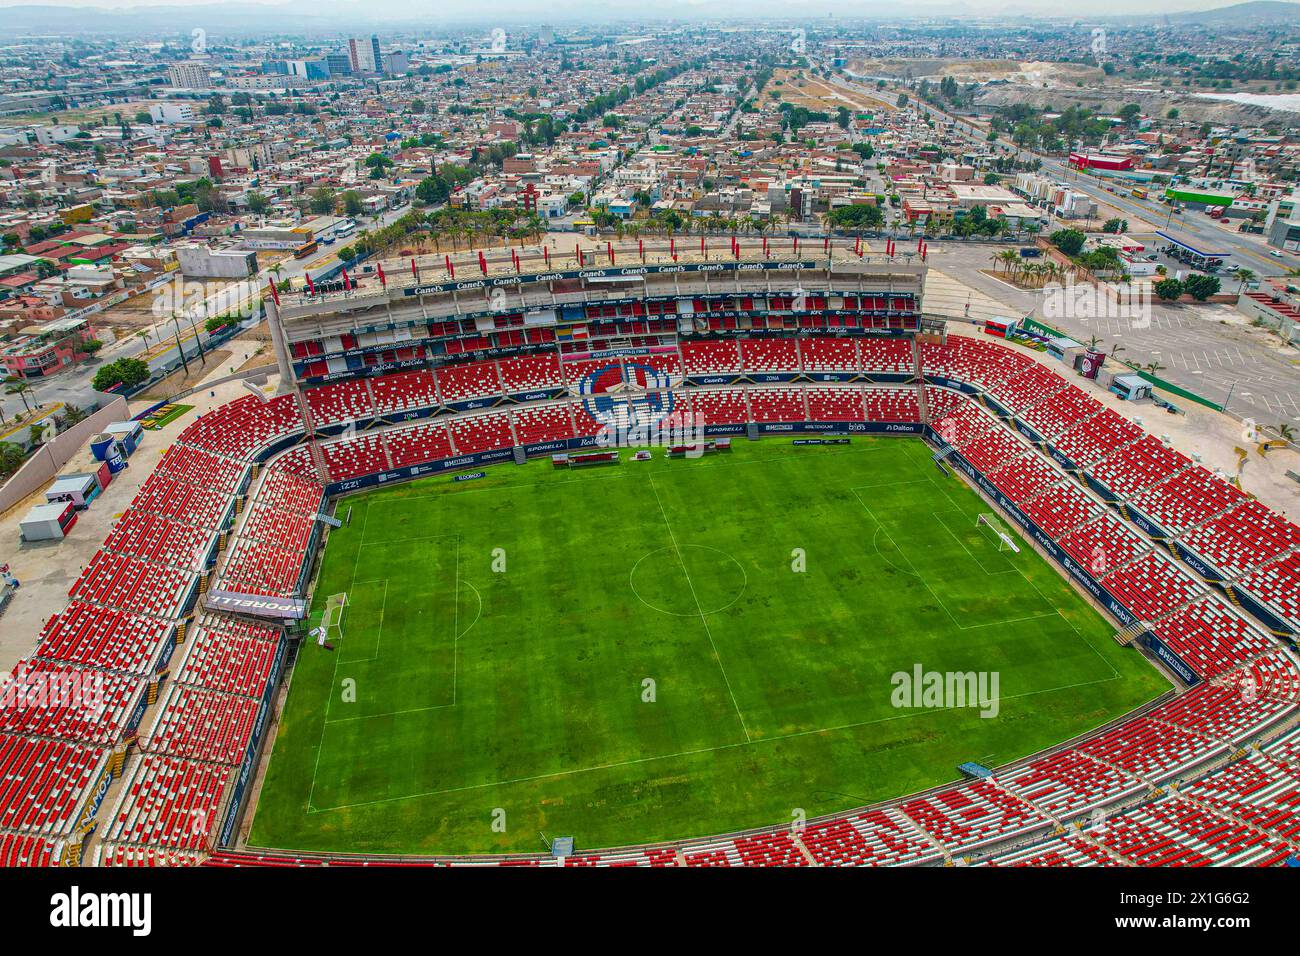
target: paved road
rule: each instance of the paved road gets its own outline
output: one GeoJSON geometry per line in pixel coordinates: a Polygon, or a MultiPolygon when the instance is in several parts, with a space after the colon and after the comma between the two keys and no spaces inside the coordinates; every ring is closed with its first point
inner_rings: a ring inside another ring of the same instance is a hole
{"type": "MultiPolygon", "coordinates": [[[[207,316],[220,314],[221,308],[230,306],[228,293],[215,292],[207,300],[212,306],[207,310],[197,307],[182,315],[175,324],[169,316],[148,328],[148,344],[136,334],[130,334],[104,348],[94,360],[62,371],[45,379],[33,380],[27,398],[28,404],[46,406],[57,403],[85,406],[96,402],[96,394],[90,384],[99,365],[125,357],[140,357],[149,349],[147,360],[153,370],[169,368],[177,362],[178,356],[176,341],[178,334],[187,360],[199,361],[199,348],[195,341],[194,330],[206,351],[210,337],[201,325],[207,316]]],[[[249,290],[241,304],[251,312],[264,291],[271,274],[270,269],[262,269],[249,284],[249,290]]],[[[306,268],[320,257],[312,257],[304,260],[286,259],[280,263],[279,279],[300,279],[306,268]]],[[[6,420],[11,420],[24,409],[21,398],[0,393],[0,407],[6,420]]],[[[383,228],[411,210],[408,204],[384,212],[380,218],[364,224],[370,229],[383,228]]],[[[340,248],[347,243],[336,243],[331,248],[340,248]]]]}
{"type": "MultiPolygon", "coordinates": [[[[1095,335],[1105,349],[1121,346],[1120,358],[1143,366],[1153,361],[1162,366],[1157,375],[1227,407],[1232,413],[1270,425],[1300,422],[1300,349],[1283,346],[1278,336],[1252,326],[1230,305],[1172,305],[1152,302],[1149,327],[1126,318],[1072,318],[1046,314],[1044,293],[1021,290],[981,270],[998,270],[989,260],[997,246],[931,242],[929,260],[931,268],[1007,306],[1003,314],[1014,317],[1030,314],[1086,343],[1095,335]]],[[[985,310],[976,304],[971,317],[980,318],[985,310]]],[[[941,294],[951,300],[953,292],[945,287],[941,294]]],[[[931,282],[927,282],[927,300],[931,294],[931,282]]]]}
{"type": "MultiPolygon", "coordinates": [[[[1283,275],[1287,269],[1300,266],[1300,258],[1284,252],[1281,259],[1272,256],[1262,237],[1233,232],[1219,227],[1202,214],[1187,210],[1176,216],[1171,215],[1169,206],[1153,200],[1139,200],[1128,194],[1111,193],[1093,179],[1053,157],[1017,147],[1001,139],[998,148],[1022,161],[1038,158],[1041,162],[1043,173],[1069,184],[1100,202],[1111,205],[1128,217],[1143,219],[1161,231],[1167,231],[1206,251],[1226,251],[1232,254],[1235,264],[1251,269],[1261,276],[1283,275]]],[[[952,122],[956,131],[973,143],[987,145],[988,128],[924,103],[916,102],[930,116],[952,122]]],[[[833,74],[831,81],[848,90],[882,99],[881,94],[833,74]]],[[[915,92],[903,90],[914,100],[915,92]]]]}

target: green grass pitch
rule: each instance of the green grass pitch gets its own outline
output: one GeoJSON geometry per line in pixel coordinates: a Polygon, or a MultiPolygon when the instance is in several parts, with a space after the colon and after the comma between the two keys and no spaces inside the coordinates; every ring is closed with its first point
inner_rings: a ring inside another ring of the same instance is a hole
{"type": "Polygon", "coordinates": [[[347,591],[350,601],[335,652],[305,644],[295,671],[248,841],[256,847],[412,854],[543,851],[542,836],[573,835],[579,850],[708,835],[840,811],[952,781],[962,760],[999,765],[1085,732],[1159,695],[1168,685],[1136,652],[1115,645],[1112,626],[1028,546],[1013,554],[975,519],[990,507],[958,479],[940,474],[921,440],[856,437],[849,446],[792,446],[788,440],[737,441],[734,452],[692,460],[653,459],[573,472],[554,470],[548,460],[493,466],[485,478],[462,483],[443,476],[354,496],[351,526],[331,532],[315,593],[316,621],[329,594],[347,591]],[[1001,712],[987,720],[974,709],[895,708],[891,675],[918,665],[929,671],[999,672],[1001,712]]]}

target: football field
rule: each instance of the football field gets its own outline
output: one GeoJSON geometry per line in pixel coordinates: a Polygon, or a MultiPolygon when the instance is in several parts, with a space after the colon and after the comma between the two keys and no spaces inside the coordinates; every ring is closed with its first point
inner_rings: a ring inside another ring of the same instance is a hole
{"type": "Polygon", "coordinates": [[[788,439],[736,440],[734,451],[693,460],[664,458],[560,472],[546,459],[494,466],[476,481],[440,476],[342,499],[338,515],[352,509],[350,525],[330,532],[313,603],[314,622],[331,594],[347,592],[349,603],[332,651],[306,643],[298,659],[250,834],[249,845],[280,849],[407,853],[538,852],[555,836],[574,836],[578,851],[791,823],[953,781],[963,760],[997,766],[1096,727],[1160,694],[1169,685],[1140,655],[1110,639],[1115,629],[1027,545],[1011,552],[976,517],[992,509],[956,478],[941,474],[918,438],[854,438],[848,446],[793,446],[788,439]],[[996,675],[997,706],[927,706],[896,694],[900,678],[918,670],[996,675]]]}

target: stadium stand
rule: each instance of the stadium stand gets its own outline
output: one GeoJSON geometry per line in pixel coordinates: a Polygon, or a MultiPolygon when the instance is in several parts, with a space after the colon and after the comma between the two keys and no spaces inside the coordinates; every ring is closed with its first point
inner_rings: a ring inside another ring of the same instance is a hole
{"type": "Polygon", "coordinates": [[[1107,455],[1089,469],[1091,475],[1122,498],[1128,498],[1189,464],[1190,460],[1148,435],[1107,455]]]}
{"type": "Polygon", "coordinates": [[[568,402],[550,405],[525,407],[510,412],[518,442],[523,445],[569,439],[575,435],[568,402]]]}
{"type": "Polygon", "coordinates": [[[1101,403],[1073,385],[1067,386],[1025,409],[1019,416],[1030,428],[1049,440],[1082,423],[1091,416],[1103,409],[1101,403]]]}
{"type": "Polygon", "coordinates": [[[438,404],[436,381],[433,374],[425,369],[411,372],[400,372],[371,379],[374,414],[381,416],[392,415],[419,409],[436,408],[438,404]]]}
{"type": "Polygon", "coordinates": [[[304,390],[304,397],[314,424],[318,427],[339,424],[352,421],[371,419],[375,416],[375,410],[367,379],[354,379],[304,390]]]}
{"type": "MultiPolygon", "coordinates": [[[[774,830],[584,855],[582,865],[934,865],[964,854],[989,865],[1280,864],[1300,829],[1299,667],[1293,652],[1271,638],[1076,485],[1056,481],[1052,467],[969,397],[930,384],[924,392],[935,431],[962,450],[1081,564],[1098,545],[1114,556],[1103,582],[1203,679],[1200,684],[1080,741],[1000,770],[993,779],[955,784],[881,808],[850,811],[796,830],[774,830]],[[1100,807],[1110,808],[1104,831],[1074,826],[1056,833],[1051,818],[1071,820],[1100,807]],[[1178,795],[1149,801],[1152,788],[1178,778],[1178,795]]],[[[25,676],[40,675],[56,664],[103,683],[105,705],[92,712],[0,707],[0,861],[43,866],[61,858],[118,748],[131,740],[130,714],[158,687],[153,679],[189,610],[198,576],[184,558],[227,526],[256,460],[305,429],[291,395],[264,401],[250,394],[204,415],[183,431],[70,590],[72,602],[47,622],[25,676]]],[[[308,866],[368,861],[306,854],[213,852],[221,810],[250,741],[258,702],[274,678],[278,631],[209,614],[191,623],[138,754],[128,757],[121,792],[103,819],[100,865],[308,866]]],[[[1232,583],[1292,620],[1300,620],[1300,535],[1295,527],[1068,385],[1057,388],[1030,358],[993,342],[952,337],[947,345],[922,345],[924,370],[996,392],[1065,455],[1238,579],[1232,583]]],[[[260,467],[256,494],[224,557],[223,579],[299,594],[312,519],[324,499],[308,447],[301,444],[260,467]]],[[[562,404],[429,421],[363,434],[350,454],[328,439],[319,446],[333,476],[415,464],[569,434],[562,404]]],[[[442,389],[441,402],[556,386],[582,368],[548,355],[405,373],[316,390],[311,410],[330,422],[368,407],[387,414],[423,407],[442,389]]],[[[677,407],[698,409],[715,425],[802,419],[814,408],[829,421],[849,420],[858,400],[870,421],[917,421],[916,388],[817,387],[703,388],[681,393],[677,407]]],[[[912,345],[904,339],[804,339],[795,350],[720,339],[682,344],[680,370],[689,375],[739,373],[743,354],[751,369],[913,372],[912,345]]],[[[541,857],[456,863],[555,864],[541,857]]],[[[0,688],[0,698],[23,693],[17,674],[0,688]]],[[[676,355],[647,357],[671,371],[676,355]]]]}
{"type": "Polygon", "coordinates": [[[683,342],[680,347],[684,375],[737,374],[741,371],[741,357],[736,342],[730,339],[723,340],[708,340],[683,342]]]}
{"type": "Polygon", "coordinates": [[[563,384],[558,356],[552,353],[542,355],[508,358],[501,360],[498,364],[502,386],[505,394],[515,394],[558,387],[563,384]]]}
{"type": "Polygon", "coordinates": [[[1094,520],[1104,513],[1103,507],[1091,498],[1075,484],[1059,484],[1048,489],[1024,503],[1023,507],[1026,514],[1052,538],[1059,540],[1068,532],[1086,522],[1094,520]]]}
{"type": "Polygon", "coordinates": [[[1286,552],[1300,547],[1300,527],[1268,509],[1258,501],[1248,499],[1232,510],[1186,532],[1181,539],[1182,543],[1206,558],[1214,565],[1230,576],[1237,576],[1286,552]]]}
{"type": "Polygon", "coordinates": [[[860,368],[857,340],[842,338],[807,338],[798,342],[802,366],[805,372],[857,372],[860,368]]]}
{"type": "Polygon", "coordinates": [[[458,365],[448,365],[439,367],[436,372],[437,386],[442,402],[447,403],[476,399],[493,398],[501,396],[501,385],[495,362],[478,362],[458,365]]]}
{"type": "Polygon", "coordinates": [[[872,422],[920,422],[920,414],[915,388],[890,388],[872,387],[864,389],[866,408],[866,420],[872,422]]]}
{"type": "Polygon", "coordinates": [[[1153,621],[1189,603],[1204,590],[1202,585],[1175,565],[1173,561],[1157,552],[1152,552],[1106,575],[1105,584],[1127,607],[1143,620],[1153,621]]]}
{"type": "Polygon", "coordinates": [[[1095,464],[1108,454],[1142,436],[1140,428],[1107,407],[1095,415],[1066,430],[1053,439],[1053,445],[1079,467],[1087,468],[1095,464]]]}
{"type": "Polygon", "coordinates": [[[799,352],[794,339],[753,339],[740,341],[740,346],[743,370],[747,372],[801,372],[799,352]]]}
{"type": "Polygon", "coordinates": [[[1300,554],[1293,553],[1283,558],[1263,566],[1242,578],[1239,583],[1242,588],[1278,610],[1286,618],[1300,623],[1300,554]]]}

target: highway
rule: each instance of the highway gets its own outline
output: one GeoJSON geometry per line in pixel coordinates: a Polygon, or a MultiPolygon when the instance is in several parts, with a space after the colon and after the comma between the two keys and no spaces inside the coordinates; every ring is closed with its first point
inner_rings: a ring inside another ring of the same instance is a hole
{"type": "MultiPolygon", "coordinates": [[[[1300,264],[1300,260],[1284,252],[1280,259],[1270,255],[1262,237],[1256,238],[1220,228],[1201,213],[1185,210],[1181,215],[1171,216],[1170,207],[1154,200],[1139,200],[1126,193],[1111,193],[1102,185],[1056,158],[1012,145],[999,138],[997,148],[1023,162],[1036,158],[1042,163],[1041,173],[1066,183],[1098,201],[1116,208],[1123,216],[1150,222],[1154,229],[1168,232],[1201,249],[1231,253],[1233,264],[1252,269],[1259,276],[1278,276],[1300,264]]],[[[988,127],[917,100],[914,91],[889,89],[889,94],[905,93],[930,117],[951,122],[959,133],[972,143],[988,146],[988,127]]],[[[853,93],[886,102],[882,93],[832,73],[832,82],[853,93]]],[[[1144,232],[1134,222],[1131,234],[1144,232]]]]}

